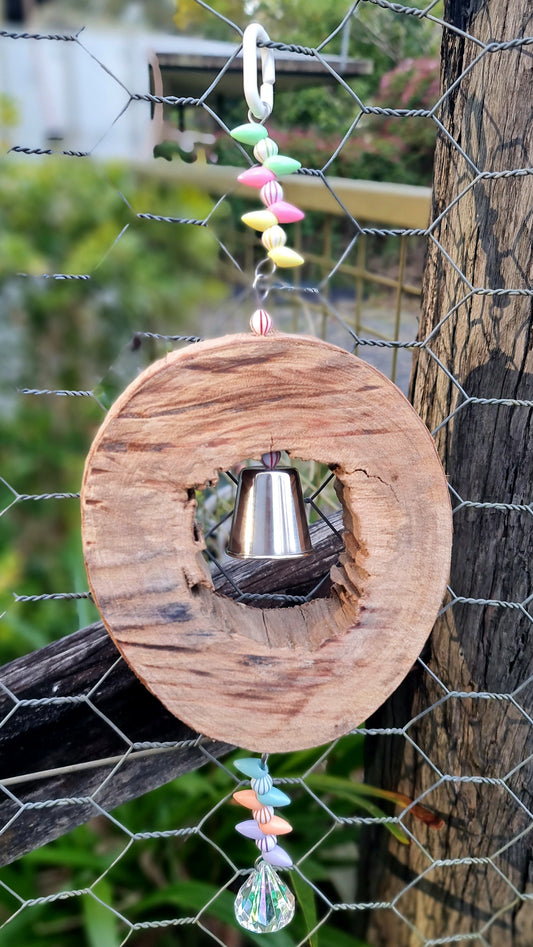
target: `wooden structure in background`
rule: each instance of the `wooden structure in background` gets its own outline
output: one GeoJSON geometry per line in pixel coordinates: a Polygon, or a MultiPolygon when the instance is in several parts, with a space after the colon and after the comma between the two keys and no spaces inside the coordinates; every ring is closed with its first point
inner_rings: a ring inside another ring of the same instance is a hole
{"type": "MultiPolygon", "coordinates": [[[[424,657],[436,678],[417,670],[373,719],[373,727],[400,726],[446,696],[442,685],[489,696],[481,699],[454,696],[420,717],[409,730],[409,737],[427,753],[433,766],[404,738],[382,737],[368,745],[368,782],[417,797],[439,783],[423,800],[446,820],[446,833],[417,833],[425,851],[415,843],[407,849],[390,842],[385,833],[376,832],[367,846],[360,900],[391,901],[406,887],[396,903],[398,911],[380,910],[371,914],[366,939],[376,947],[417,947],[425,938],[435,944],[484,931],[483,942],[504,947],[530,947],[533,924],[533,901],[516,896],[531,890],[531,818],[533,786],[531,759],[531,684],[512,694],[533,675],[531,605],[519,607],[531,594],[531,477],[533,453],[530,403],[533,399],[533,341],[530,296],[512,291],[530,288],[533,265],[531,237],[532,176],[498,173],[532,166],[533,134],[530,105],[531,47],[509,44],[511,48],[487,52],[453,89],[456,80],[480,54],[480,46],[464,38],[463,30],[487,43],[526,35],[532,16],[527,0],[463,4],[447,0],[445,18],[460,31],[444,30],[442,86],[455,91],[444,100],[442,122],[481,172],[497,173],[470,186],[477,172],[446,136],[439,138],[436,155],[433,220],[446,211],[436,235],[449,259],[431,242],[426,270],[421,340],[450,313],[431,340],[431,349],[468,396],[482,401],[465,406],[437,434],[437,445],[453,490],[468,503],[457,512],[450,587],[466,601],[447,610],[438,622],[424,657]],[[439,772],[458,776],[457,782],[439,781],[439,772]],[[495,296],[475,291],[477,287],[503,290],[495,296]],[[492,502],[509,504],[507,510],[482,506],[492,502]],[[490,404],[495,395],[509,404],[490,404]]],[[[423,349],[419,349],[412,378],[412,402],[431,429],[437,428],[465,399],[455,383],[423,349]]]]}

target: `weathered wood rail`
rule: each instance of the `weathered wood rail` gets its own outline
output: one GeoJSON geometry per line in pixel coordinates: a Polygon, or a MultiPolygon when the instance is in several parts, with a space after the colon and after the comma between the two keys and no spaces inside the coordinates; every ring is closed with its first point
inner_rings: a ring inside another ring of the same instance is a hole
{"type": "MultiPolygon", "coordinates": [[[[209,740],[200,741],[199,735],[170,714],[142,684],[123,661],[101,622],[96,623],[0,668],[0,781],[0,865],[6,864],[98,815],[204,764],[208,754],[217,758],[232,749],[229,745],[209,740]]],[[[266,574],[270,592],[305,596],[336,562],[343,543],[323,520],[310,527],[316,553],[304,559],[262,563],[242,561],[227,568],[228,579],[219,573],[213,577],[216,590],[235,598],[234,581],[244,593],[264,592],[266,574]]],[[[343,528],[340,512],[330,517],[337,530],[343,528]]],[[[327,594],[327,583],[323,585],[319,594],[327,594]]]]}

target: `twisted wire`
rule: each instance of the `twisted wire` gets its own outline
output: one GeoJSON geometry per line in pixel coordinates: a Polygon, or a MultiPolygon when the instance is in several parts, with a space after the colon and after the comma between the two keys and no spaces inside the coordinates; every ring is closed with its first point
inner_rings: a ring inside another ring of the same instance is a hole
{"type": "MultiPolygon", "coordinates": [[[[533,407],[533,400],[469,395],[467,382],[462,382],[432,350],[431,343],[445,323],[476,297],[530,299],[533,291],[529,286],[474,286],[438,241],[439,228],[465,194],[482,183],[513,180],[531,179],[533,167],[480,170],[450,128],[441,121],[441,107],[486,56],[502,52],[527,50],[533,42],[533,37],[525,36],[486,43],[446,22],[433,12],[437,4],[431,1],[424,9],[382,0],[355,0],[338,27],[316,47],[273,40],[259,46],[316,60],[351,99],[356,117],[323,168],[299,168],[299,177],[318,179],[336,203],[350,229],[349,243],[318,287],[306,287],[281,281],[270,287],[272,293],[298,295],[311,307],[318,304],[346,335],[350,349],[366,348],[369,359],[389,350],[394,357],[405,351],[425,352],[454,388],[457,400],[434,433],[451,424],[459,411],[494,407],[520,411],[533,407]],[[364,116],[422,120],[444,137],[466,165],[468,182],[449,207],[425,227],[367,226],[351,214],[335,191],[335,183],[326,174],[346,143],[354,136],[364,116]],[[322,50],[356,15],[363,4],[378,7],[391,17],[414,19],[454,32],[479,48],[471,62],[431,108],[396,108],[368,104],[322,54],[322,50]],[[426,339],[375,338],[370,330],[344,321],[326,294],[333,277],[349,260],[360,238],[431,240],[441,253],[442,264],[451,266],[466,289],[426,339]]],[[[487,867],[510,888],[509,897],[514,911],[531,900],[531,893],[516,886],[504,869],[500,855],[528,835],[533,825],[533,816],[517,785],[531,762],[524,749],[508,770],[471,772],[441,772],[432,761],[432,747],[421,746],[417,722],[450,703],[470,705],[494,704],[502,715],[514,713],[524,727],[533,725],[527,707],[531,678],[503,692],[477,691],[444,679],[419,658],[417,671],[439,688],[439,697],[400,726],[355,728],[350,735],[351,740],[391,738],[406,742],[431,774],[432,783],[397,814],[337,814],[335,791],[314,792],[312,776],[321,777],[335,751],[336,741],[311,762],[303,762],[303,775],[286,775],[275,782],[294,787],[294,792],[307,795],[329,826],[309,826],[309,848],[294,869],[321,905],[319,919],[297,947],[301,947],[335,916],[349,912],[390,911],[401,921],[404,930],[425,947],[472,941],[487,947],[485,932],[510,906],[496,907],[488,920],[479,929],[461,933],[445,930],[442,937],[427,939],[402,911],[402,895],[425,880],[435,868],[447,873],[463,866],[473,869],[487,867]],[[426,867],[404,884],[400,879],[396,896],[391,900],[350,901],[337,899],[333,876],[326,894],[313,866],[332,831],[341,842],[349,839],[348,829],[367,825],[394,828],[423,853],[426,867]],[[473,838],[471,852],[463,857],[434,857],[427,842],[422,843],[415,821],[417,806],[432,806],[432,794],[441,786],[449,786],[449,792],[485,790],[511,798],[524,822],[507,830],[508,836],[491,855],[477,855],[473,838]]],[[[50,907],[59,902],[90,898],[125,928],[124,945],[132,933],[191,925],[223,947],[226,943],[202,920],[218,897],[241,877],[249,877],[251,868],[235,868],[229,855],[207,833],[209,822],[221,806],[220,798],[209,798],[207,813],[193,825],[133,830],[121,815],[110,815],[95,797],[103,798],[124,764],[146,760],[146,766],[158,765],[180,750],[198,748],[204,760],[227,777],[233,788],[237,779],[210,749],[210,741],[199,735],[192,740],[133,740],[99,703],[99,692],[116,665],[111,665],[87,693],[21,697],[0,679],[7,710],[0,722],[0,732],[25,712],[49,713],[64,708],[95,714],[122,742],[115,756],[74,761],[45,770],[0,776],[0,788],[12,807],[0,832],[5,838],[22,814],[56,813],[61,820],[61,808],[89,807],[108,824],[108,829],[124,835],[124,848],[111,854],[102,873],[89,886],[77,885],[37,897],[25,897],[0,878],[0,887],[17,902],[11,920],[28,908],[50,907]],[[137,919],[107,903],[93,890],[102,878],[112,879],[114,866],[119,864],[131,847],[166,839],[183,843],[197,838],[214,848],[232,875],[199,909],[182,908],[183,916],[137,919]],[[25,799],[26,786],[69,777],[84,771],[96,773],[97,786],[88,794],[69,794],[66,789],[53,798],[25,799]]],[[[90,54],[98,67],[102,69],[128,93],[128,103],[112,124],[112,128],[132,102],[142,102],[174,108],[201,108],[224,135],[229,130],[214,106],[206,104],[214,99],[222,78],[241,52],[238,46],[200,97],[130,92],[108,67],[90,54]]],[[[467,609],[501,609],[509,615],[533,620],[528,610],[532,597],[504,600],[490,594],[471,597],[450,589],[441,613],[458,604],[467,609]]],[[[269,601],[278,606],[299,607],[312,599],[330,574],[319,579],[310,593],[298,595],[243,591],[212,553],[207,554],[231,586],[234,599],[247,605],[269,601]]],[[[450,484],[454,515],[465,508],[483,516],[489,511],[507,514],[533,514],[533,505],[527,497],[487,501],[475,496],[462,498],[450,484]]],[[[78,491],[31,491],[19,493],[3,478],[2,483],[11,495],[5,513],[18,503],[78,499],[78,491]]],[[[210,219],[220,201],[205,219],[149,213],[134,213],[126,195],[120,194],[133,219],[205,227],[218,240],[210,219]]],[[[13,144],[8,150],[22,157],[41,159],[58,153],[61,157],[84,158],[93,152],[13,144]]],[[[13,595],[15,604],[91,600],[89,591],[13,595]]],[[[87,52],[76,34],[16,32],[1,29],[0,37],[7,39],[72,42],[87,52]]],[[[93,390],[27,387],[18,392],[26,395],[97,399],[93,390]]],[[[305,499],[333,533],[340,534],[322,507],[327,487],[331,474],[305,499]]],[[[138,331],[132,339],[195,344],[201,336],[138,331]]],[[[18,275],[33,280],[89,281],[91,274],[58,272],[18,275]]],[[[242,29],[203,0],[196,0],[199,7],[228,26],[240,40],[242,29]]],[[[225,511],[206,532],[206,538],[216,543],[218,532],[232,514],[225,511]]],[[[239,267],[224,243],[219,241],[222,251],[239,267]]],[[[110,250],[127,230],[127,223],[110,250]]]]}

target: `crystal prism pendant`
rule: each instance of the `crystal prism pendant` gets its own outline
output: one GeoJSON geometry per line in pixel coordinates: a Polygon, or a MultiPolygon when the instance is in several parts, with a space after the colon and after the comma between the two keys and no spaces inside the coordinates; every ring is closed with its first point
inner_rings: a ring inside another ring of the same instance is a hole
{"type": "Polygon", "coordinates": [[[295,901],[294,896],[290,890],[280,879],[271,866],[261,860],[250,876],[242,886],[237,894],[235,902],[235,915],[238,922],[242,927],[252,932],[259,933],[277,932],[283,928],[292,920],[295,910],[295,901]]]}

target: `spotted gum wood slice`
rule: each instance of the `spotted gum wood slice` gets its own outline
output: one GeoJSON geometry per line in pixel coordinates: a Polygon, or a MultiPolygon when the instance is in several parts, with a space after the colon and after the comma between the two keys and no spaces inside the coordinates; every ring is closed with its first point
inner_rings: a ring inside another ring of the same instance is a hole
{"type": "Polygon", "coordinates": [[[318,340],[293,336],[256,337],[239,334],[199,344],[167,356],[138,377],[112,407],[93,444],[87,462],[82,491],[84,552],[91,588],[107,628],[132,669],[169,710],[191,726],[212,737],[258,751],[284,751],[318,745],[345,733],[375,710],[407,673],[429,634],[443,596],[448,575],[451,539],[451,511],[445,479],[430,435],[404,396],[377,370],[347,352],[318,340]],[[270,450],[286,450],[291,456],[329,464],[335,472],[344,509],[345,550],[332,574],[331,596],[291,608],[253,608],[216,594],[201,552],[204,544],[195,527],[195,489],[216,480],[220,471],[270,450]]]}

